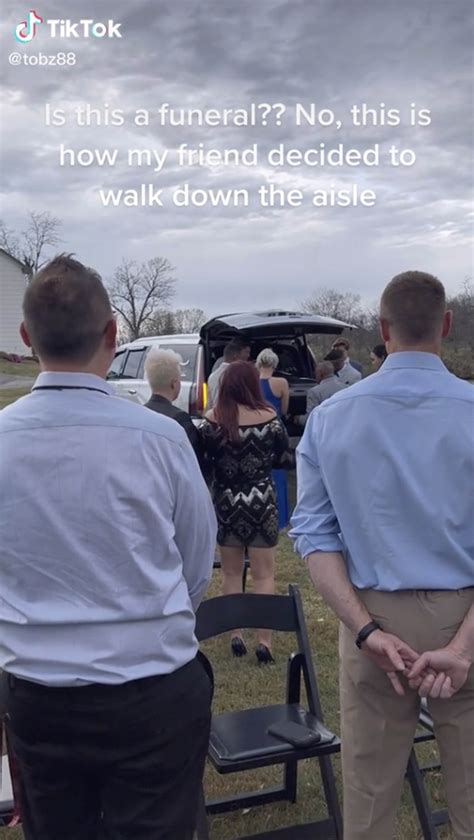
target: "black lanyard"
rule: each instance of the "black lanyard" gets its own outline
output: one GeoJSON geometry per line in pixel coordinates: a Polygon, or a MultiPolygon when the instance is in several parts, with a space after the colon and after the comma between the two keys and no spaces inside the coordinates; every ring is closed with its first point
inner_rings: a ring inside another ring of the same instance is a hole
{"type": "Polygon", "coordinates": [[[86,386],[74,386],[70,385],[56,386],[49,385],[51,386],[36,386],[32,388],[32,391],[43,390],[63,391],[64,390],[82,390],[95,391],[109,396],[109,393],[107,391],[97,388],[86,386]]]}

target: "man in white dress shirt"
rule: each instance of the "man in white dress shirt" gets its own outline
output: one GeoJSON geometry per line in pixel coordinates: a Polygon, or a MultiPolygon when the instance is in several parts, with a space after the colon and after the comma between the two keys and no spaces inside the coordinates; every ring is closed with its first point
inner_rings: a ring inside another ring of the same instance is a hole
{"type": "Polygon", "coordinates": [[[7,686],[7,720],[21,775],[21,803],[25,840],[94,840],[99,837],[163,840],[191,840],[210,724],[210,680],[196,657],[195,612],[206,590],[213,566],[216,526],[213,507],[194,454],[183,429],[172,420],[116,396],[104,378],[115,353],[116,327],[107,293],[97,273],[64,254],[45,266],[29,283],[24,302],[23,340],[38,353],[42,369],[31,393],[0,412],[0,664],[7,686]]]}
{"type": "Polygon", "coordinates": [[[357,362],[350,359],[349,355],[350,347],[350,343],[348,339],[344,337],[340,337],[332,344],[332,349],[342,351],[344,358],[344,365],[338,375],[344,383],[346,385],[351,385],[358,381],[362,378],[362,366],[357,362]]]}

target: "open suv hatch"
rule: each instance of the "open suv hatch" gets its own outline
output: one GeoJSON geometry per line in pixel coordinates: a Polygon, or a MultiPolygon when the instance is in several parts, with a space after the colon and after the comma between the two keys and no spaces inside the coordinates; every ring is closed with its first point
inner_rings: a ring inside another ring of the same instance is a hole
{"type": "MultiPolygon", "coordinates": [[[[301,313],[271,310],[251,313],[237,313],[216,317],[204,324],[199,334],[144,337],[119,348],[108,375],[118,394],[141,403],[146,402],[151,394],[144,376],[144,364],[147,353],[152,346],[176,350],[183,359],[181,393],[176,403],[194,417],[201,417],[205,410],[207,380],[216,361],[222,356],[225,345],[234,338],[241,337],[248,341],[251,347],[251,358],[255,359],[259,351],[270,346],[279,357],[279,367],[275,374],[288,379],[290,391],[289,416],[296,416],[306,414],[306,392],[315,384],[314,373],[315,361],[306,338],[317,334],[338,335],[354,326],[332,318],[301,313]]],[[[290,424],[289,430],[291,434],[301,433],[301,428],[290,424]]]]}

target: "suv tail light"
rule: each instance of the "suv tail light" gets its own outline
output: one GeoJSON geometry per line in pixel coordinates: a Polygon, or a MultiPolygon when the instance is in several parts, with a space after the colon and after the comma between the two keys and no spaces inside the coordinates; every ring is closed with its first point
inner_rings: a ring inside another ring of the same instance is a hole
{"type": "Polygon", "coordinates": [[[199,347],[196,361],[195,374],[195,379],[190,389],[189,406],[189,413],[191,417],[196,417],[203,416],[207,403],[207,384],[204,375],[204,367],[203,348],[199,347]]]}

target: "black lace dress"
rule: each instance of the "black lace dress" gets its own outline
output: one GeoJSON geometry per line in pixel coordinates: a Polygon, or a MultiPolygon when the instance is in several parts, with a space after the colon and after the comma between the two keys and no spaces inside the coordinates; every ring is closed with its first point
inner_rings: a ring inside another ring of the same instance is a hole
{"type": "Polygon", "coordinates": [[[294,467],[294,453],[290,450],[287,432],[278,417],[257,424],[239,426],[239,442],[229,442],[224,438],[221,427],[206,419],[200,428],[207,463],[212,467],[212,491],[218,522],[218,545],[225,546],[261,547],[265,548],[277,546],[279,532],[276,499],[276,489],[271,475],[272,469],[294,467]]]}

